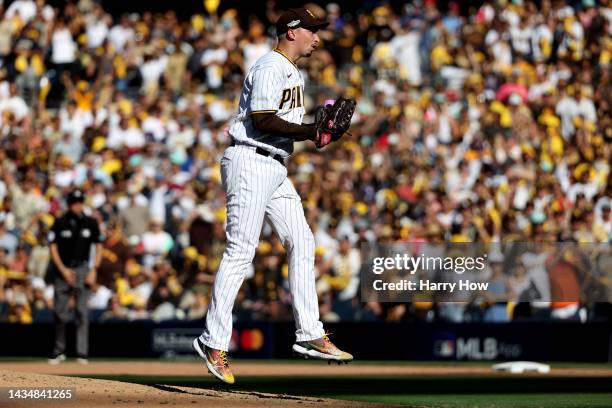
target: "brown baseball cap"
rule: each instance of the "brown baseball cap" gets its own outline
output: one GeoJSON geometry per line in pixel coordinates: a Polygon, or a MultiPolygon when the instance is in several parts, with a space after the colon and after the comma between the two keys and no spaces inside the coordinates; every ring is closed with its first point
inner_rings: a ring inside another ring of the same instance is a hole
{"type": "Polygon", "coordinates": [[[304,28],[314,31],[329,25],[329,21],[319,19],[309,10],[305,8],[293,8],[295,9],[290,9],[283,13],[278,19],[276,23],[277,36],[286,33],[289,29],[304,28]]]}

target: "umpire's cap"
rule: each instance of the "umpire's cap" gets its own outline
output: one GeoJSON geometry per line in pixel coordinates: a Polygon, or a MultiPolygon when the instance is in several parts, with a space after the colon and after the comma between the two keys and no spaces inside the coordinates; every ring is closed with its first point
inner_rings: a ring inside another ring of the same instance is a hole
{"type": "Polygon", "coordinates": [[[85,196],[83,192],[79,189],[76,189],[71,191],[68,195],[67,200],[68,205],[71,205],[75,203],[80,202],[81,203],[85,201],[85,196]]]}
{"type": "Polygon", "coordinates": [[[282,14],[278,19],[276,23],[277,36],[286,33],[289,29],[304,28],[314,31],[329,25],[329,21],[321,20],[316,17],[311,11],[305,8],[297,8],[293,9],[290,9],[282,14]]]}

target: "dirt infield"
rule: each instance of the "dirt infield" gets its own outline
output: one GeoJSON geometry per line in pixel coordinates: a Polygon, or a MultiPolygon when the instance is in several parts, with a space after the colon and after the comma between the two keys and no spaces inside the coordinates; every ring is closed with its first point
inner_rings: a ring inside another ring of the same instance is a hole
{"type": "MultiPolygon", "coordinates": [[[[413,365],[388,363],[372,364],[329,365],[322,362],[302,363],[285,363],[258,361],[260,362],[232,362],[232,370],[238,379],[242,376],[284,376],[389,376],[482,375],[509,376],[513,374],[494,373],[489,366],[443,365],[413,365]]],[[[45,362],[0,362],[0,370],[7,370],[45,374],[68,375],[136,375],[159,376],[208,376],[206,369],[197,359],[193,361],[107,361],[95,362],[85,365],[69,362],[57,365],[50,365],[45,362]]],[[[578,377],[612,377],[612,368],[553,368],[547,376],[578,377]]],[[[541,374],[528,374],[523,375],[541,376],[541,374]]]]}
{"type": "Polygon", "coordinates": [[[220,391],[186,387],[157,385],[151,386],[121,382],[95,379],[66,377],[62,376],[0,370],[0,387],[12,387],[16,388],[33,387],[71,388],[76,390],[76,398],[72,400],[57,401],[30,401],[0,400],[2,406],[9,408],[25,408],[45,406],[54,407],[105,408],[110,407],[127,408],[159,406],[184,407],[210,406],[223,407],[261,407],[264,403],[266,407],[345,407],[349,408],[366,407],[380,407],[384,405],[378,404],[335,400],[319,398],[302,397],[254,392],[234,391],[220,391]]]}
{"type": "MultiPolygon", "coordinates": [[[[199,378],[210,376],[200,361],[96,361],[84,366],[71,361],[56,366],[42,362],[0,362],[0,387],[65,387],[76,389],[77,400],[47,403],[43,406],[95,408],[115,406],[125,408],[166,405],[174,407],[214,406],[219,407],[260,407],[264,404],[268,407],[314,406],[331,407],[388,407],[393,405],[348,401],[237,390],[220,386],[209,388],[194,388],[181,385],[153,384],[148,385],[88,378],[65,377],[64,375],[95,376],[135,376],[168,377],[175,376],[199,378]]],[[[512,374],[492,373],[490,366],[378,364],[328,365],[323,363],[237,362],[231,365],[239,383],[241,378],[266,377],[323,377],[370,378],[396,376],[463,376],[481,376],[504,377],[512,374]]],[[[612,368],[553,368],[547,377],[612,377],[612,368]]],[[[0,399],[0,405],[10,408],[42,406],[40,402],[7,402],[0,399]]],[[[531,376],[543,376],[539,374],[523,374],[531,376]]]]}

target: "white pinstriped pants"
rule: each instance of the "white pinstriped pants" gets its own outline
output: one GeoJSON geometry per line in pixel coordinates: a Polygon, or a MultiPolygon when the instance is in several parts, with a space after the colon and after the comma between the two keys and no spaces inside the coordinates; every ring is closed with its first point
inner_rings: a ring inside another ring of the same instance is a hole
{"type": "Polygon", "coordinates": [[[213,287],[213,292],[206,319],[206,326],[200,338],[205,345],[211,348],[228,351],[232,330],[232,311],[237,294],[255,254],[264,220],[268,220],[278,235],[287,252],[289,267],[289,283],[296,326],[296,341],[305,341],[320,338],[324,335],[323,325],[320,321],[314,274],[314,238],[305,218],[300,198],[292,183],[287,177],[287,169],[274,159],[257,154],[253,146],[237,145],[227,148],[221,161],[222,180],[227,198],[226,248],[213,287]]]}

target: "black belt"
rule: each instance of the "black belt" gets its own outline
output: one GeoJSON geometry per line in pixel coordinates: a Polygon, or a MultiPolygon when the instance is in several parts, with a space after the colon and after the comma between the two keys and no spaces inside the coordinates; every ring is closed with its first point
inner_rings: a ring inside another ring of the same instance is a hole
{"type": "MultiPolygon", "coordinates": [[[[285,166],[284,160],[282,156],[278,154],[275,154],[271,152],[260,147],[256,147],[256,148],[255,152],[260,155],[267,157],[269,157],[277,161],[282,165],[285,166]]],[[[231,146],[236,146],[236,142],[232,141],[230,145],[231,146]]]]}

